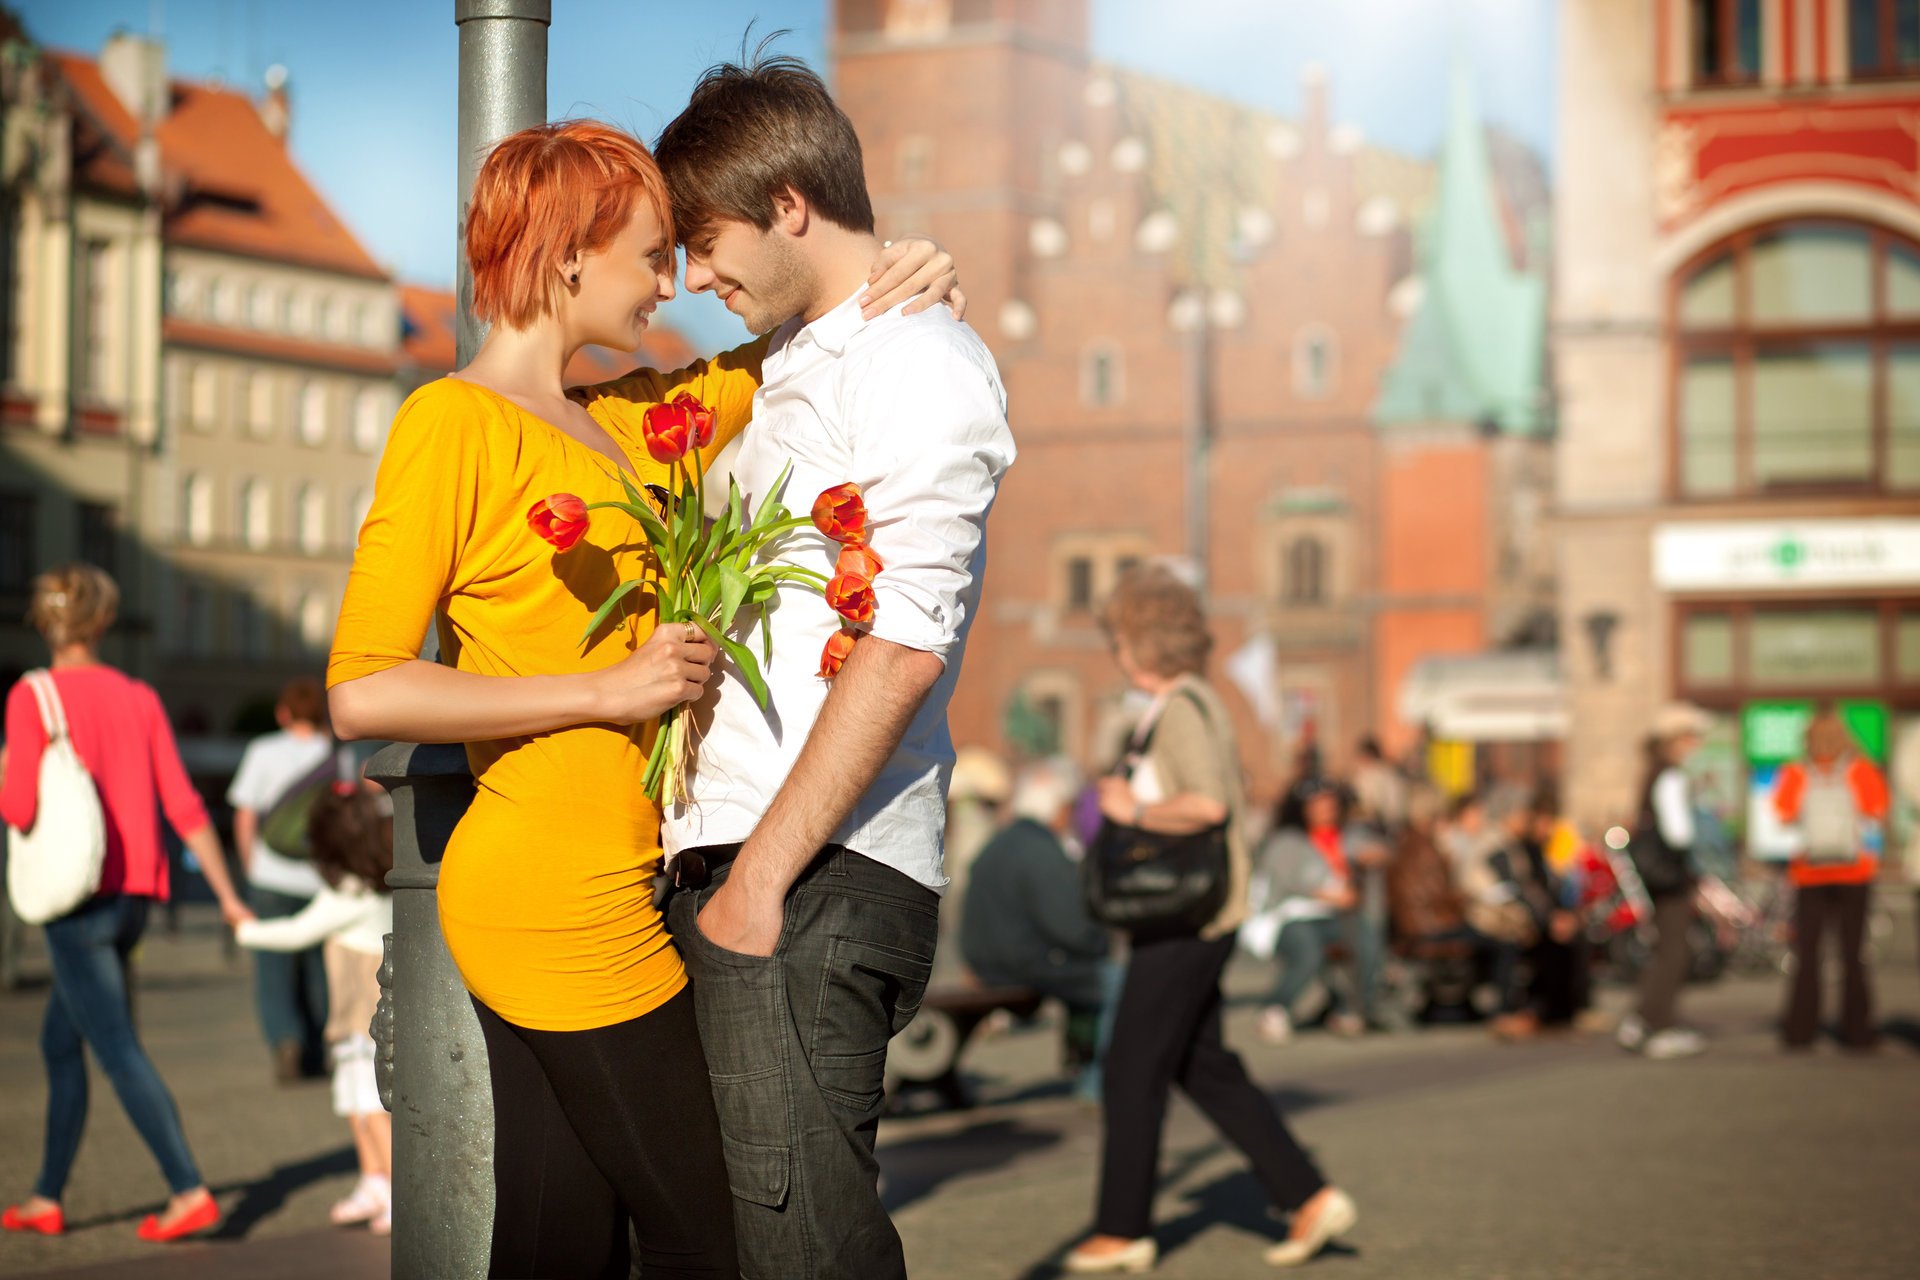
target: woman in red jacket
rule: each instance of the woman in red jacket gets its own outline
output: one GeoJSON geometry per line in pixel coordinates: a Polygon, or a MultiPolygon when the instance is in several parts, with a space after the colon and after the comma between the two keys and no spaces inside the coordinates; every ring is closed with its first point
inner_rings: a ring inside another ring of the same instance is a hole
{"type": "MultiPolygon", "coordinates": [[[[220,1213],[191,1157],[173,1099],[138,1040],[128,998],[128,963],[153,903],[169,898],[169,866],[159,832],[161,813],[197,859],[229,923],[252,917],[230,883],[219,840],[181,762],[164,710],[153,688],[99,661],[98,643],[114,619],[119,592],[109,575],[89,565],[68,565],[37,579],[28,616],[51,648],[51,674],[68,722],[71,742],[99,791],[107,835],[100,890],[85,905],[43,927],[53,971],[52,991],[40,1038],[50,1089],[42,1164],[32,1197],[0,1214],[5,1230],[57,1235],[65,1230],[61,1196],[83,1132],[89,1102],[84,1046],[91,1049],[140,1135],[153,1153],[173,1193],[163,1213],[146,1216],[137,1233],[145,1240],[164,1242],[209,1229],[220,1213]]],[[[48,739],[35,697],[23,680],[14,686],[6,704],[6,751],[0,759],[0,815],[10,827],[30,831],[36,823],[40,761],[48,739]]]]}
{"type": "Polygon", "coordinates": [[[1837,931],[1843,980],[1840,1040],[1849,1049],[1870,1050],[1876,1042],[1869,979],[1863,955],[1872,883],[1878,874],[1883,825],[1888,812],[1889,789],[1877,768],[1857,752],[1844,721],[1832,709],[1822,709],[1806,729],[1807,760],[1785,765],[1776,781],[1773,800],[1778,817],[1798,830],[1803,848],[1788,870],[1796,889],[1794,929],[1795,960],[1782,1027],[1782,1041],[1789,1050],[1810,1047],[1818,1031],[1822,982],[1821,938],[1830,925],[1837,931]]]}

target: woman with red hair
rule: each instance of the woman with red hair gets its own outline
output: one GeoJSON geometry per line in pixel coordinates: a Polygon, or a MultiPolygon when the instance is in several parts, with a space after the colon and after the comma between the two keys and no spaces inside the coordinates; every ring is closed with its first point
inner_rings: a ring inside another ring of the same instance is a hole
{"type": "MultiPolygon", "coordinates": [[[[468,366],[413,393],[392,425],[341,613],[328,672],[332,718],[340,737],[466,743],[476,796],[448,843],[437,891],[441,924],[486,1036],[495,1102],[495,1206],[491,1276],[626,1277],[630,1221],[648,1277],[737,1276],[731,1196],[686,974],[651,897],[661,817],[640,786],[655,720],[698,695],[711,674],[715,649],[692,626],[659,627],[645,608],[611,617],[580,642],[595,609],[620,581],[643,576],[646,541],[638,528],[598,519],[561,552],[529,529],[529,509],[556,492],[596,501],[621,498],[621,469],[645,483],[667,480],[640,434],[645,408],[689,391],[717,414],[707,461],[748,424],[765,340],[667,374],[642,369],[619,382],[619,396],[566,391],[562,371],[582,345],[635,350],[657,305],[675,295],[671,209],[659,168],[637,139],[601,123],[574,121],[525,130],[501,140],[477,176],[466,227],[476,313],[493,328],[468,366]],[[418,657],[429,623],[438,630],[440,664],[418,657]]],[[[922,306],[951,291],[951,259],[925,241],[896,244],[876,266],[875,305],[889,305],[933,285],[922,306]]]]}

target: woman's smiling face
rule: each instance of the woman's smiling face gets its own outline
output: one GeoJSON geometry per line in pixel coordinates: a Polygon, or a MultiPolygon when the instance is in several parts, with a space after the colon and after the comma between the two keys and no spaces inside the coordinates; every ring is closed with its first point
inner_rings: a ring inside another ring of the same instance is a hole
{"type": "Polygon", "coordinates": [[[566,319],[574,340],[629,353],[639,346],[656,305],[675,297],[675,254],[650,203],[641,200],[625,227],[602,249],[582,253],[578,260],[578,285],[564,281],[566,319]]]}

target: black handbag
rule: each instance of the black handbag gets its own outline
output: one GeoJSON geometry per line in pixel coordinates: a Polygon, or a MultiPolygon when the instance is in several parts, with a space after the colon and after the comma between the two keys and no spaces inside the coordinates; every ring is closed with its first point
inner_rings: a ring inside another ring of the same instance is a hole
{"type": "Polygon", "coordinates": [[[1630,838],[1627,854],[1649,897],[1660,898],[1687,891],[1693,887],[1694,877],[1686,850],[1674,848],[1661,833],[1656,815],[1649,809],[1642,813],[1630,838]]]}
{"type": "MultiPolygon", "coordinates": [[[[1090,914],[1101,923],[1127,931],[1137,939],[1194,935],[1216,917],[1225,904],[1230,878],[1228,835],[1229,820],[1198,832],[1174,836],[1104,819],[1082,863],[1085,894],[1090,914]]],[[[1128,762],[1146,754],[1159,725],[1157,720],[1137,747],[1128,753],[1128,762]]],[[[1204,703],[1189,690],[1183,690],[1207,719],[1211,720],[1204,703]]],[[[1131,773],[1130,763],[1122,763],[1123,776],[1131,773]]]]}

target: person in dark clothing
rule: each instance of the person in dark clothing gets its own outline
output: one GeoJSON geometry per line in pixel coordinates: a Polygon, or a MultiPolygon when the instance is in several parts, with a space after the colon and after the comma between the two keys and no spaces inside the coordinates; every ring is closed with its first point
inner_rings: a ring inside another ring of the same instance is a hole
{"type": "Polygon", "coordinates": [[[1588,1004],[1590,961],[1588,943],[1579,926],[1571,884],[1549,854],[1562,834],[1558,795],[1552,787],[1543,787],[1534,797],[1525,819],[1527,829],[1520,842],[1529,884],[1527,898],[1536,913],[1536,938],[1528,953],[1529,968],[1528,1011],[1536,1027],[1569,1027],[1588,1004]]]}
{"type": "Polygon", "coordinates": [[[1090,1062],[1094,1056],[1099,1018],[1106,999],[1109,933],[1088,914],[1082,889],[1077,844],[1070,832],[1073,808],[1081,783],[1077,769],[1065,759],[1048,759],[1029,766],[1018,778],[1010,806],[1016,818],[984,846],[972,864],[960,922],[960,950],[969,968],[985,985],[1030,987],[1065,1003],[1068,1011],[1068,1055],[1076,1063],[1090,1062]]]}

